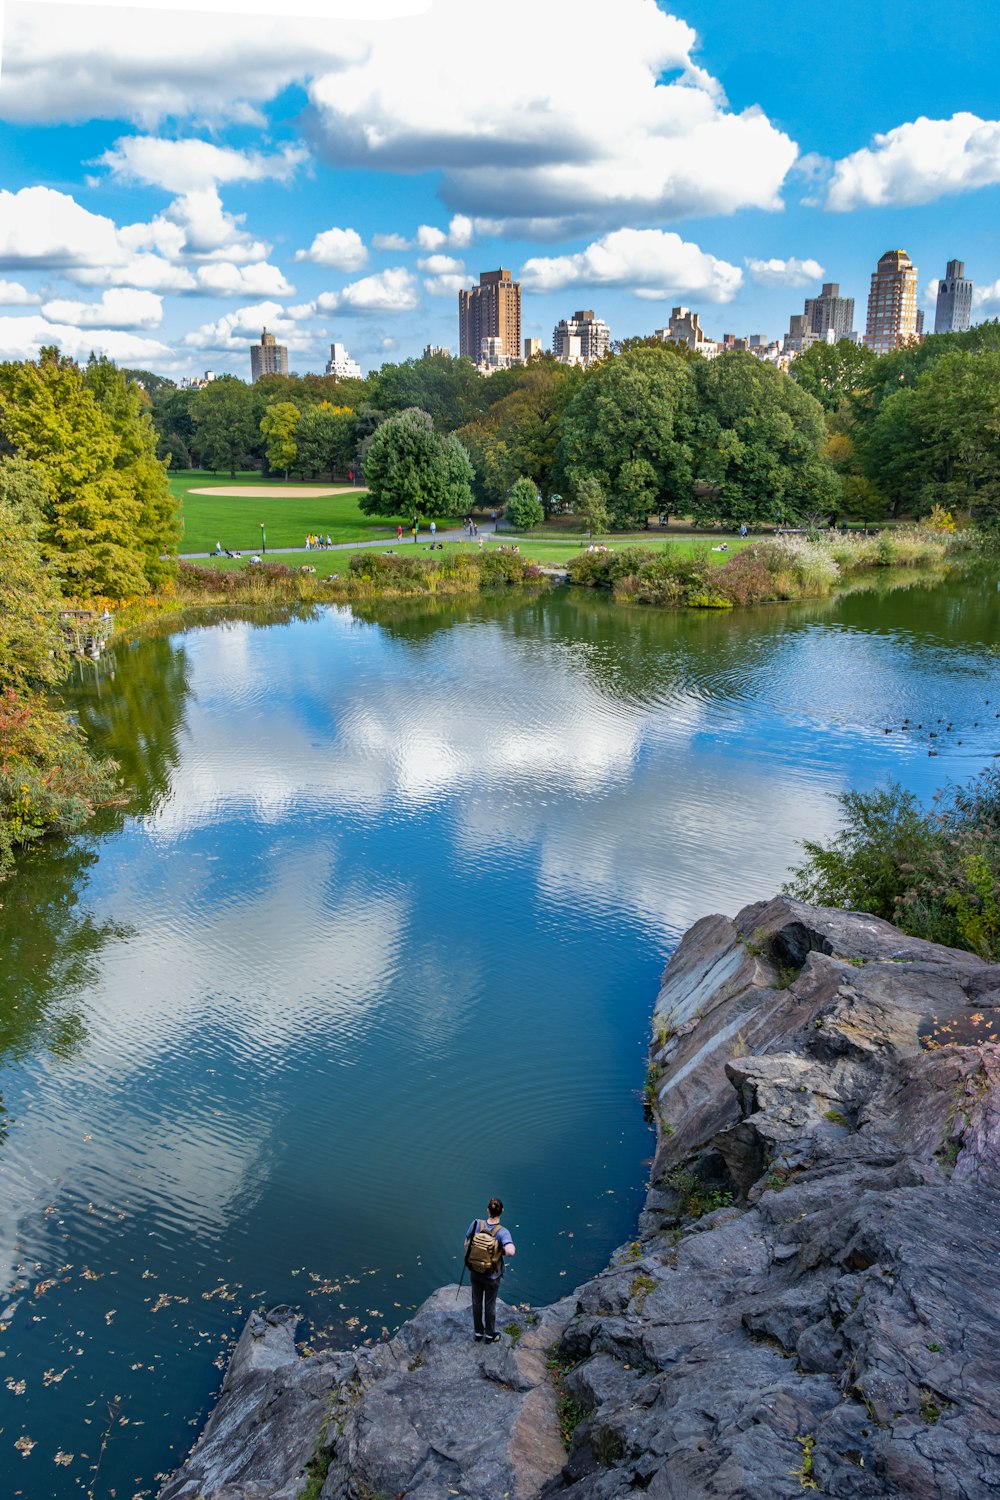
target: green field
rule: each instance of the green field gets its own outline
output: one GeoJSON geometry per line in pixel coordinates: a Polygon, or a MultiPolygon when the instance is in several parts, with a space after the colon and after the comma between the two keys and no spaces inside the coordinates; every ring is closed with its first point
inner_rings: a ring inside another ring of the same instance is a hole
{"type": "Polygon", "coordinates": [[[321,498],[271,496],[254,498],[192,494],[191,490],[211,487],[216,490],[249,485],[286,488],[278,478],[264,479],[256,472],[239,472],[236,478],[194,471],[186,471],[169,475],[170,491],[180,499],[183,530],[177,549],[182,555],[210,552],[218,540],[224,548],[244,551],[260,549],[260,522],[264,523],[268,548],[302,547],[307,532],[321,532],[338,542],[376,540],[394,535],[398,518],[366,517],[358,508],[357,499],[361,491],[351,487],[321,498]]]}
{"type": "MultiPolygon", "coordinates": [[[[340,551],[299,551],[276,556],[273,561],[293,568],[308,565],[315,568],[317,577],[346,572],[351,558],[363,549],[345,549],[340,551]]],[[[616,551],[626,546],[643,545],[657,552],[668,548],[686,554],[707,551],[712,563],[722,564],[728,555],[711,551],[712,544],[708,539],[690,537],[645,539],[642,535],[630,538],[614,537],[608,542],[616,551]]],[[[572,542],[521,537],[517,539],[522,555],[529,560],[549,565],[563,563],[583,550],[579,539],[572,542]]],[[[391,542],[392,550],[403,556],[442,557],[442,552],[431,553],[424,538],[415,545],[411,541],[391,542]]],[[[211,558],[209,566],[227,571],[251,566],[247,555],[241,559],[211,558]]],[[[445,542],[443,552],[479,551],[479,543],[461,542],[445,542]]],[[[729,543],[730,555],[750,543],[737,540],[729,543]]],[[[491,550],[497,545],[491,534],[483,546],[491,550]]],[[[499,544],[510,545],[501,532],[499,544]]]]}

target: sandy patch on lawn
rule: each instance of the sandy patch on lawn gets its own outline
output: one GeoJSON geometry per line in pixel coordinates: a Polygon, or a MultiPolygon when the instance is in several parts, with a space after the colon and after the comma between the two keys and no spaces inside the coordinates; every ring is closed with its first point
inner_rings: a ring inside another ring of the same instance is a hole
{"type": "Polygon", "coordinates": [[[340,493],[355,486],[333,486],[319,487],[297,486],[250,486],[225,487],[220,486],[192,489],[189,494],[241,498],[317,498],[340,493]]]}

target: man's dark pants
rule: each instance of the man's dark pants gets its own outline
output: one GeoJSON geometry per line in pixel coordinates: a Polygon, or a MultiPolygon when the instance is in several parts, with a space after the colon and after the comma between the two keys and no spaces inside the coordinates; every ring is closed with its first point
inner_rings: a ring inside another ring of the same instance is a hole
{"type": "Polygon", "coordinates": [[[470,1270],[474,1332],[478,1335],[485,1335],[491,1338],[495,1333],[495,1311],[500,1279],[493,1280],[470,1270]]]}

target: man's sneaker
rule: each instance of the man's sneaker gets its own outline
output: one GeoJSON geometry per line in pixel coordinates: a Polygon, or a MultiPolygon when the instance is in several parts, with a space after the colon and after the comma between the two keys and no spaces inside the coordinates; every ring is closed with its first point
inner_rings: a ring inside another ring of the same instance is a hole
{"type": "Polygon", "coordinates": [[[480,1342],[484,1341],[484,1335],[479,1333],[474,1333],[474,1341],[480,1342]]]}
{"type": "Polygon", "coordinates": [[[496,1343],[500,1341],[500,1336],[497,1332],[493,1334],[485,1336],[485,1341],[491,1343],[496,1343]]]}

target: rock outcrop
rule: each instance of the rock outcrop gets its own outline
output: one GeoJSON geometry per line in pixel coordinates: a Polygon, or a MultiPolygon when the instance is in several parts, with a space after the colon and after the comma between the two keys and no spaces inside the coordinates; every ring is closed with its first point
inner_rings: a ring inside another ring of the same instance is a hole
{"type": "Polygon", "coordinates": [[[306,1492],[323,1500],[445,1500],[449,1496],[608,1500],[643,1490],[656,1500],[791,1500],[809,1490],[833,1496],[979,1500],[1000,1491],[1000,1045],[1000,966],[911,938],[867,915],[811,908],[784,898],[695,924],[667,967],[656,1008],[647,1092],[658,1128],[658,1149],[637,1236],[600,1274],[553,1308],[502,1310],[503,1343],[485,1348],[470,1342],[467,1303],[443,1288],[385,1345],[304,1359],[294,1350],[294,1319],[284,1311],[250,1322],[234,1355],[218,1405],[189,1460],[161,1491],[162,1500],[292,1500],[306,1492]]]}

